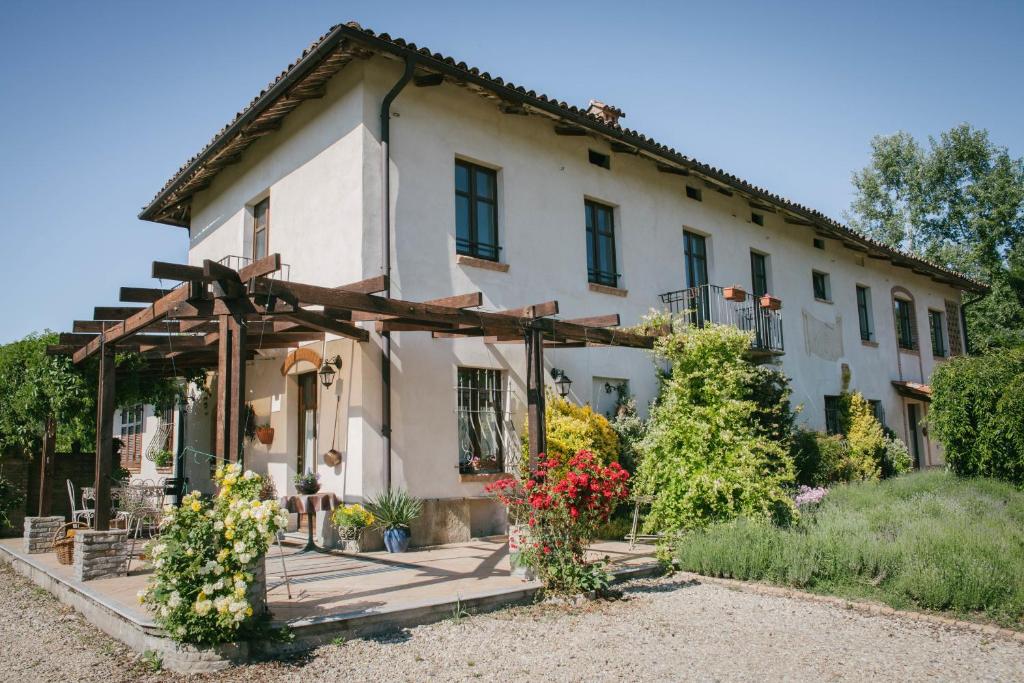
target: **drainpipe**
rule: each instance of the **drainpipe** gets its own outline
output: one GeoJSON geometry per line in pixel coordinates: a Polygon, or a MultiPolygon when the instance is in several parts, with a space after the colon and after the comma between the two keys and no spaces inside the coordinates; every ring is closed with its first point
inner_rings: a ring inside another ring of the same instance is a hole
{"type": "MultiPolygon", "coordinates": [[[[380,113],[381,135],[381,180],[382,268],[386,281],[384,296],[390,298],[391,294],[391,244],[390,175],[390,108],[393,101],[413,77],[415,63],[411,57],[406,57],[404,73],[382,100],[380,113]]],[[[381,427],[385,490],[391,490],[391,340],[389,331],[382,331],[381,336],[382,360],[381,365],[382,412],[381,427]]]]}

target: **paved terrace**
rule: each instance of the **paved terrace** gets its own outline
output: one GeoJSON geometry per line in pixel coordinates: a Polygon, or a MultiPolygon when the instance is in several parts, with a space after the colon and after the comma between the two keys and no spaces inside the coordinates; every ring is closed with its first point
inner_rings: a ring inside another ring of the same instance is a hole
{"type": "MultiPolygon", "coordinates": [[[[456,600],[465,607],[485,609],[529,599],[539,587],[538,582],[526,582],[511,575],[505,537],[493,537],[398,554],[377,552],[354,555],[334,551],[329,554],[301,552],[300,535],[289,535],[281,552],[275,545],[267,555],[268,602],[275,622],[320,635],[330,629],[356,629],[364,621],[379,628],[435,620],[438,614],[450,614],[456,600]],[[281,556],[290,579],[291,599],[284,581],[281,556]]],[[[86,598],[108,608],[147,631],[156,628],[151,617],[137,602],[137,592],[145,586],[151,572],[134,559],[130,576],[82,582],[75,581],[71,566],[59,564],[54,553],[24,555],[20,538],[0,540],[0,555],[9,561],[26,566],[86,598]]],[[[625,575],[649,573],[656,567],[653,545],[638,545],[631,550],[626,542],[599,542],[592,547],[594,558],[608,557],[613,571],[625,575]]]]}

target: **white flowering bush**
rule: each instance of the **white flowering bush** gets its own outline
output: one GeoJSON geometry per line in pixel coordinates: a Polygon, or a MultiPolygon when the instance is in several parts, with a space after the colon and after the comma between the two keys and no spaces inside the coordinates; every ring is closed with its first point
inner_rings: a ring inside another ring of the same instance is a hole
{"type": "Polygon", "coordinates": [[[139,600],[153,612],[157,621],[175,641],[197,644],[215,644],[244,638],[253,625],[254,610],[247,597],[258,561],[266,552],[278,531],[286,527],[288,518],[275,501],[259,501],[263,478],[234,464],[216,469],[215,478],[220,490],[212,501],[194,493],[184,497],[181,506],[165,516],[159,537],[146,546],[154,573],[147,586],[139,595],[139,600]]]}

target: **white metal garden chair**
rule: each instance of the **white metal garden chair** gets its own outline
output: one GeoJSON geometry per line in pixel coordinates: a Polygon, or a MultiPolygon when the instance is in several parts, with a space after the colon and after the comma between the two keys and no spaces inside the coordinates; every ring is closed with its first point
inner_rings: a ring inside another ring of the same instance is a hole
{"type": "Polygon", "coordinates": [[[71,522],[84,521],[90,528],[93,524],[93,519],[95,514],[95,510],[85,507],[84,501],[81,503],[82,507],[76,507],[78,504],[75,493],[75,486],[71,480],[67,478],[66,483],[69,498],[71,522]]]}

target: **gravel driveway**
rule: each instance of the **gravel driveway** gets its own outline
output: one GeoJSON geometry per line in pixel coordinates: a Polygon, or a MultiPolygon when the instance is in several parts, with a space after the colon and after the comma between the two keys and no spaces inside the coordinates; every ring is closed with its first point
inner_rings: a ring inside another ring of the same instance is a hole
{"type": "MultiPolygon", "coordinates": [[[[691,584],[677,577],[628,583],[623,600],[573,607],[544,605],[516,608],[415,628],[378,640],[355,640],[319,648],[301,660],[252,665],[193,680],[240,681],[325,681],[523,680],[590,681],[647,680],[859,680],[883,678],[894,680],[1024,680],[1024,644],[956,628],[927,624],[896,617],[875,616],[792,598],[758,595],[709,584],[691,584]]],[[[0,563],[0,679],[7,681],[90,681],[185,680],[166,672],[154,673],[130,651],[90,626],[77,615],[0,563]]]]}

